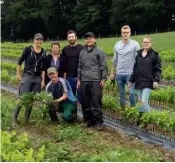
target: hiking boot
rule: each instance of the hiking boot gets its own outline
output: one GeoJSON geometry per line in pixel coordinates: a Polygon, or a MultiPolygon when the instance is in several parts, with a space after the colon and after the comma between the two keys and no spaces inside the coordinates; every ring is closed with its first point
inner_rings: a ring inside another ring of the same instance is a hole
{"type": "Polygon", "coordinates": [[[98,131],[102,131],[104,128],[104,127],[103,123],[99,123],[95,125],[95,129],[98,131]]]}
{"type": "Polygon", "coordinates": [[[12,127],[16,127],[18,124],[17,120],[13,120],[12,123],[12,127]]]}
{"type": "Polygon", "coordinates": [[[89,127],[87,128],[95,126],[97,124],[93,121],[89,121],[86,123],[86,127],[89,127]]]}

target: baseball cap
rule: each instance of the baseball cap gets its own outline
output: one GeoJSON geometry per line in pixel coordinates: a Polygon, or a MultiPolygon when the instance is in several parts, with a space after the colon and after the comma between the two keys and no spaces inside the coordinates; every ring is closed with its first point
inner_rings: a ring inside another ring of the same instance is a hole
{"type": "Polygon", "coordinates": [[[57,69],[55,67],[51,67],[47,69],[47,75],[49,75],[51,73],[57,73],[57,69]]]}
{"type": "Polygon", "coordinates": [[[90,37],[95,37],[95,34],[92,32],[88,32],[85,34],[85,38],[90,37]]]}
{"type": "Polygon", "coordinates": [[[38,33],[34,35],[34,39],[43,39],[43,35],[40,33],[38,33]]]}

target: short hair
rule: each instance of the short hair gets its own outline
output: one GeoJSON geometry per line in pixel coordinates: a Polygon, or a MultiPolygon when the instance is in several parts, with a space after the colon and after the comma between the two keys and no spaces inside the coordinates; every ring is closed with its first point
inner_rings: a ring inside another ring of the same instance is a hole
{"type": "Polygon", "coordinates": [[[67,33],[67,35],[72,34],[72,33],[76,35],[74,36],[77,36],[76,32],[73,30],[69,30],[67,33]]]}
{"type": "Polygon", "coordinates": [[[51,44],[51,48],[55,45],[57,45],[60,49],[60,43],[57,41],[53,41],[51,44]]]}
{"type": "Polygon", "coordinates": [[[152,38],[150,37],[144,37],[143,40],[146,39],[147,39],[151,42],[152,42],[152,38]]]}
{"type": "Polygon", "coordinates": [[[124,29],[130,29],[131,32],[131,29],[129,25],[124,25],[123,27],[122,25],[121,31],[124,29]]]}

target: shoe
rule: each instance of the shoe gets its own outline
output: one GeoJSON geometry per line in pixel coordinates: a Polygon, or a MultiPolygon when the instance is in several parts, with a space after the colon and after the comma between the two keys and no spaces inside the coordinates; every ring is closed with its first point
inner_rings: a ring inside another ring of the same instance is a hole
{"type": "Polygon", "coordinates": [[[93,121],[89,121],[86,123],[86,127],[92,127],[96,125],[97,124],[93,121]]]}
{"type": "Polygon", "coordinates": [[[18,125],[17,120],[13,120],[12,123],[12,127],[16,127],[18,125]]]}
{"type": "Polygon", "coordinates": [[[98,131],[102,131],[104,128],[104,127],[103,123],[99,123],[95,125],[95,129],[98,131]]]}
{"type": "Polygon", "coordinates": [[[52,121],[52,125],[57,125],[55,126],[59,125],[59,121],[52,121]]]}

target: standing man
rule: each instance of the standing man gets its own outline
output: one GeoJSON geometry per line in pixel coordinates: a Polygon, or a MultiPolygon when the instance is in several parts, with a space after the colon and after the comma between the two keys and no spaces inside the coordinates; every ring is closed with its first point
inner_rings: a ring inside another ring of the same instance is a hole
{"type": "MultiPolygon", "coordinates": [[[[126,25],[121,28],[121,34],[123,39],[117,42],[114,47],[114,53],[113,64],[113,68],[110,77],[112,81],[116,75],[116,79],[119,90],[120,96],[120,104],[122,109],[125,109],[125,102],[126,104],[125,95],[125,85],[129,83],[129,80],[133,70],[133,67],[137,53],[137,52],[140,48],[140,46],[138,42],[130,39],[131,31],[130,27],[127,25],[126,25]]],[[[131,106],[135,106],[136,102],[136,100],[134,92],[134,84],[130,90],[129,89],[130,104],[131,106]]]]}
{"type": "Polygon", "coordinates": [[[102,104],[102,89],[104,86],[106,79],[107,81],[107,76],[108,70],[106,66],[106,57],[103,51],[97,47],[96,43],[96,39],[94,33],[90,32],[89,32],[85,34],[86,43],[85,48],[81,51],[79,59],[78,76],[78,80],[77,87],[80,88],[82,99],[82,109],[83,113],[84,121],[87,122],[87,127],[91,127],[94,126],[99,130],[103,127],[102,104]]]}
{"type": "Polygon", "coordinates": [[[75,31],[73,30],[69,30],[67,33],[67,39],[69,43],[69,45],[65,46],[62,51],[62,55],[65,57],[66,73],[64,76],[64,78],[66,78],[70,84],[71,87],[74,95],[76,98],[77,82],[78,73],[77,71],[78,69],[79,55],[82,49],[84,48],[83,45],[77,44],[77,35],[75,31]]]}
{"type": "MultiPolygon", "coordinates": [[[[19,95],[21,96],[26,93],[31,92],[40,92],[40,90],[44,88],[45,84],[44,79],[45,81],[45,73],[43,67],[44,60],[46,56],[46,53],[44,49],[42,48],[41,48],[43,41],[43,35],[40,33],[38,33],[34,35],[34,45],[32,46],[26,47],[23,52],[18,61],[17,70],[17,80],[21,81],[21,83],[19,87],[19,95]],[[21,66],[24,61],[25,63],[23,76],[21,78],[21,66]]],[[[19,114],[21,108],[18,106],[17,106],[14,111],[12,121],[12,125],[15,125],[17,122],[17,118],[19,114]]],[[[29,122],[27,121],[29,120],[32,108],[30,107],[29,107],[25,109],[25,122],[29,122]]]]}

